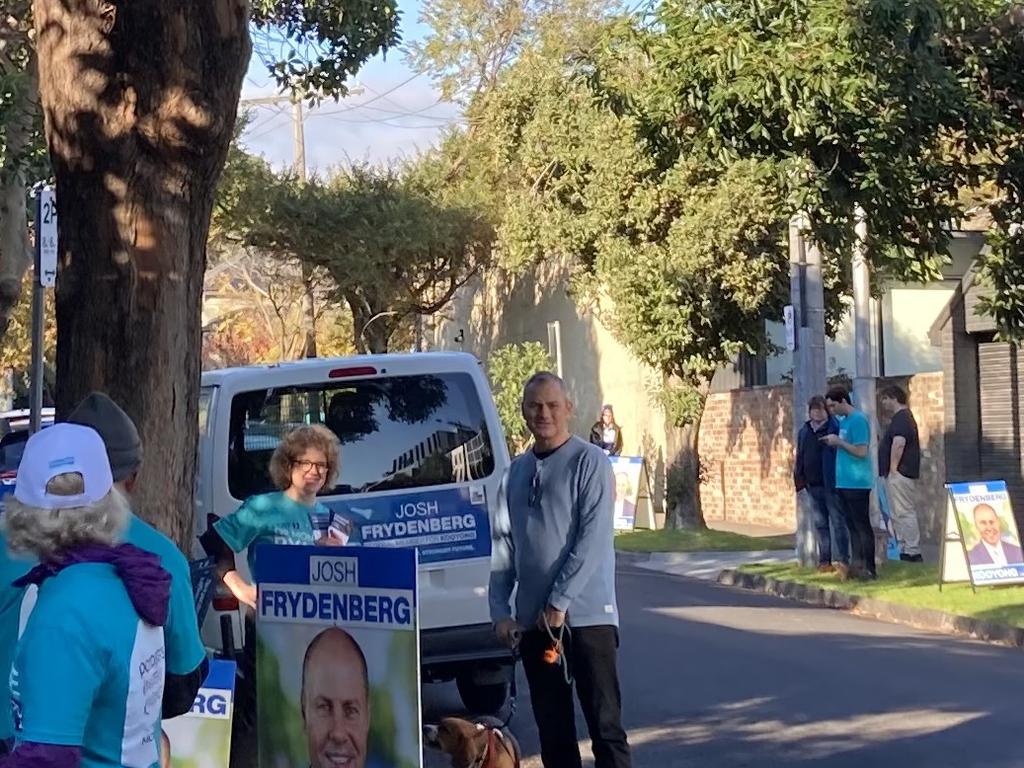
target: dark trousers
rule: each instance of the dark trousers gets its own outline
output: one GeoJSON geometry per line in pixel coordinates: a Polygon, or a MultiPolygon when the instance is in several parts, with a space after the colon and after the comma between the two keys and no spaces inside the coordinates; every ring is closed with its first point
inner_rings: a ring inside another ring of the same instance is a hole
{"type": "Polygon", "coordinates": [[[814,503],[814,522],[817,539],[820,565],[829,565],[835,562],[849,564],[850,557],[849,548],[849,536],[847,524],[839,499],[835,491],[821,486],[808,486],[807,490],[814,503]]]}
{"type": "MultiPolygon", "coordinates": [[[[617,669],[618,629],[613,626],[576,627],[564,635],[565,655],[587,725],[597,768],[631,768],[631,759],[627,736],[621,724],[621,697],[617,669]]],[[[525,633],[521,642],[522,660],[530,689],[532,706],[540,737],[542,761],[545,768],[582,768],[582,763],[578,743],[572,685],[566,682],[563,666],[545,662],[542,655],[551,642],[543,631],[532,630],[525,633]]]]}
{"type": "Polygon", "coordinates": [[[839,489],[838,493],[842,502],[850,535],[851,547],[851,566],[865,570],[870,574],[876,574],[874,534],[870,519],[870,489],[839,489]]]}
{"type": "Polygon", "coordinates": [[[257,744],[257,702],[256,679],[256,638],[254,617],[246,610],[244,618],[245,628],[245,637],[241,654],[236,657],[237,667],[235,699],[232,726],[230,768],[251,768],[257,764],[258,751],[257,744]]]}

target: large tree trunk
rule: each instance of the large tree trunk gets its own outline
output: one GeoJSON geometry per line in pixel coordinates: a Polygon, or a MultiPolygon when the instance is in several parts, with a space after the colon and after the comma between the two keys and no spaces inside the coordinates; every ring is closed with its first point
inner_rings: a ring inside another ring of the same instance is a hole
{"type": "Polygon", "coordinates": [[[29,65],[30,84],[21,93],[19,101],[9,106],[10,117],[6,127],[6,145],[3,164],[0,168],[0,341],[7,331],[11,313],[19,300],[25,273],[32,261],[27,226],[27,186],[24,167],[25,156],[33,139],[33,125],[37,118],[35,63],[33,58],[29,65]]]}
{"type": "Polygon", "coordinates": [[[34,0],[40,86],[51,158],[56,172],[61,254],[57,291],[57,408],[65,416],[89,390],[107,391],[135,420],[143,437],[144,457],[136,506],[138,513],[190,550],[192,530],[198,394],[201,354],[201,298],[209,223],[215,188],[232,135],[243,76],[249,62],[248,3],[243,0],[138,0],[114,4],[106,0],[34,0]]]}
{"type": "Polygon", "coordinates": [[[700,486],[702,475],[698,444],[701,422],[707,394],[702,393],[702,399],[696,419],[678,429],[677,443],[674,447],[676,458],[668,472],[673,476],[670,480],[671,486],[672,503],[667,510],[665,527],[675,529],[703,529],[707,527],[702,511],[700,486]]]}

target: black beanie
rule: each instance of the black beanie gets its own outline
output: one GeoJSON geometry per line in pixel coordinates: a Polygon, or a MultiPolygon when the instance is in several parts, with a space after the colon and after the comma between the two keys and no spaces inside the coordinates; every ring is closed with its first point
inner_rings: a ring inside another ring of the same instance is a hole
{"type": "Polygon", "coordinates": [[[129,416],[105,393],[93,392],[85,398],[68,418],[69,422],[93,428],[101,437],[105,445],[114,480],[121,481],[129,477],[138,469],[142,459],[142,449],[140,437],[136,426],[129,416]]]}

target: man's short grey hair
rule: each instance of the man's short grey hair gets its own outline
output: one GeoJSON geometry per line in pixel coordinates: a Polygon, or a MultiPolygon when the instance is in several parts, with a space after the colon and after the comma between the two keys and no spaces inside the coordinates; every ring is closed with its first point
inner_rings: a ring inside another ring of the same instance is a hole
{"type": "MultiPolygon", "coordinates": [[[[29,506],[10,496],[5,503],[4,527],[11,552],[37,555],[41,559],[51,558],[68,549],[87,544],[113,545],[120,540],[129,523],[130,507],[124,495],[113,487],[108,495],[90,506],[54,510],[29,506]]],[[[79,473],[69,473],[55,476],[47,485],[47,492],[54,495],[73,496],[84,492],[84,481],[79,473]]]]}
{"type": "Polygon", "coordinates": [[[567,399],[569,395],[567,387],[564,380],[554,373],[547,371],[543,371],[533,374],[523,387],[523,397],[524,401],[528,391],[533,387],[540,384],[547,383],[556,384],[567,399]]]}

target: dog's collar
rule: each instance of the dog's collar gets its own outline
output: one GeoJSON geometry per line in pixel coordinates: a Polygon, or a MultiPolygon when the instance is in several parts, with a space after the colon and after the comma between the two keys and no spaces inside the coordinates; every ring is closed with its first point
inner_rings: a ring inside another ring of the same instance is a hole
{"type": "Polygon", "coordinates": [[[471,768],[493,768],[492,759],[497,753],[497,740],[500,736],[495,728],[488,728],[488,735],[484,750],[476,762],[471,765],[471,768]]]}

